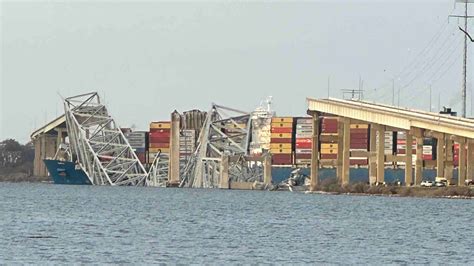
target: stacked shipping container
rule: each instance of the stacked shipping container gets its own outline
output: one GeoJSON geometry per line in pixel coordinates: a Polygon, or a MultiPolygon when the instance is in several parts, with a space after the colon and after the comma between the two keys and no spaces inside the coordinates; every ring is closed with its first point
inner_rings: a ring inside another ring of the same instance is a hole
{"type": "MultiPolygon", "coordinates": [[[[337,136],[338,134],[338,122],[337,118],[324,117],[323,119],[322,117],[321,127],[321,131],[320,135],[325,136],[337,136]]],[[[320,154],[320,159],[324,160],[325,159],[337,159],[338,153],[337,155],[338,147],[337,143],[326,141],[327,142],[321,141],[320,154]]]]}
{"type": "Polygon", "coordinates": [[[273,117],[271,124],[271,131],[270,152],[272,155],[272,165],[293,165],[292,149],[293,150],[293,117],[273,117]]]}
{"type": "Polygon", "coordinates": [[[295,165],[307,165],[311,164],[311,159],[312,149],[311,151],[312,143],[312,129],[313,131],[312,122],[312,118],[297,118],[296,121],[295,149],[295,165]]]}
{"type": "Polygon", "coordinates": [[[422,159],[425,160],[432,160],[436,159],[434,157],[435,143],[434,139],[430,138],[425,138],[423,142],[422,159]]]}
{"type": "Polygon", "coordinates": [[[191,129],[187,129],[189,130],[182,130],[180,133],[180,160],[181,164],[185,164],[191,155],[194,151],[195,150],[196,136],[195,130],[191,129]]]}
{"type": "MultiPolygon", "coordinates": [[[[351,152],[356,151],[368,151],[368,147],[369,131],[367,124],[350,124],[350,148],[351,152]]],[[[367,165],[369,160],[365,157],[350,157],[350,165],[367,165]]]]}
{"type": "Polygon", "coordinates": [[[124,133],[124,134],[133,150],[134,150],[141,163],[144,164],[146,163],[146,154],[147,140],[148,132],[144,131],[137,131],[133,132],[129,131],[130,132],[124,133]]]}
{"type": "MultiPolygon", "coordinates": [[[[406,132],[400,131],[398,132],[397,133],[397,154],[404,155],[406,154],[406,149],[410,147],[411,147],[412,151],[412,164],[414,165],[416,161],[416,141],[417,140],[413,139],[411,145],[410,144],[406,142],[406,132]]],[[[397,165],[405,165],[405,162],[397,162],[397,165]]]]}
{"type": "Polygon", "coordinates": [[[161,153],[169,154],[170,137],[170,133],[171,121],[161,121],[159,122],[154,122],[150,123],[149,140],[149,158],[147,162],[152,163],[154,158],[157,153],[161,151],[161,153]]]}

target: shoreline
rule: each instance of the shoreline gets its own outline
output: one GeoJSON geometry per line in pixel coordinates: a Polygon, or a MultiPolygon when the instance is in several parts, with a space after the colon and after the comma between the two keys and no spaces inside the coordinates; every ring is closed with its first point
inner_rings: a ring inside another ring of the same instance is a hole
{"type": "MultiPolygon", "coordinates": [[[[404,197],[421,198],[462,199],[474,199],[474,187],[463,187],[453,186],[437,188],[413,187],[383,186],[371,186],[361,183],[357,183],[344,186],[337,186],[334,184],[329,184],[319,187],[317,191],[309,191],[309,187],[302,189],[304,186],[297,188],[298,187],[293,187],[297,193],[325,195],[339,195],[362,196],[404,197]]],[[[43,183],[54,184],[50,178],[51,177],[40,177],[30,176],[25,173],[12,173],[10,174],[0,174],[0,182],[13,183],[43,183]]],[[[288,189],[280,189],[282,188],[272,191],[292,191],[288,189]]]]}
{"type": "Polygon", "coordinates": [[[18,173],[11,173],[5,174],[7,173],[0,174],[0,182],[4,182],[19,183],[23,182],[34,183],[42,183],[50,181],[52,182],[50,177],[39,177],[30,175],[26,173],[21,173],[16,172],[18,173]]]}
{"type": "Polygon", "coordinates": [[[407,198],[428,198],[449,199],[474,199],[474,196],[461,196],[457,195],[451,196],[448,195],[444,196],[420,196],[414,195],[406,196],[398,194],[380,194],[358,193],[340,193],[334,192],[316,191],[310,192],[312,191],[305,191],[304,194],[309,194],[328,195],[332,195],[336,196],[340,195],[357,196],[364,196],[368,197],[372,196],[381,197],[386,197],[407,198]]]}
{"type": "Polygon", "coordinates": [[[428,198],[451,199],[474,199],[474,187],[457,187],[454,186],[450,187],[435,188],[413,187],[384,187],[386,190],[383,192],[347,192],[327,191],[323,190],[311,191],[304,191],[304,194],[335,195],[365,196],[391,197],[395,197],[402,198],[400,197],[419,198],[428,198]],[[386,193],[385,191],[390,191],[390,193],[386,193]]]}

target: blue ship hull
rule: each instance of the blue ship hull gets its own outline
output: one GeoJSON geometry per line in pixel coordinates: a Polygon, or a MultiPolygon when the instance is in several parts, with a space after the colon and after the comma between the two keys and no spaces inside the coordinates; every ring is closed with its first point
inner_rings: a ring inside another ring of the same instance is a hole
{"type": "Polygon", "coordinates": [[[44,162],[49,173],[52,179],[55,184],[62,184],[85,185],[89,185],[91,184],[86,174],[80,169],[76,169],[74,163],[69,161],[49,160],[45,159],[44,162]]]}

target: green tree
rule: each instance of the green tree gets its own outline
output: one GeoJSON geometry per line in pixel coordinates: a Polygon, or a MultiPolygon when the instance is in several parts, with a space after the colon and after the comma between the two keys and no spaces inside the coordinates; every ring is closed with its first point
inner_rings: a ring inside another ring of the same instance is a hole
{"type": "Polygon", "coordinates": [[[1,142],[1,144],[0,149],[4,151],[14,152],[15,151],[22,151],[23,149],[21,144],[15,140],[13,139],[7,139],[1,142]]]}

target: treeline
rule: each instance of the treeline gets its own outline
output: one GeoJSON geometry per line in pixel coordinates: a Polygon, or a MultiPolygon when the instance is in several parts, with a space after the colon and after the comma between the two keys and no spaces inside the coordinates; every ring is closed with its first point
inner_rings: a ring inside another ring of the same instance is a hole
{"type": "Polygon", "coordinates": [[[15,173],[21,173],[30,176],[33,170],[34,152],[34,145],[30,142],[24,145],[13,139],[7,139],[0,142],[0,175],[10,174],[15,173]]]}

